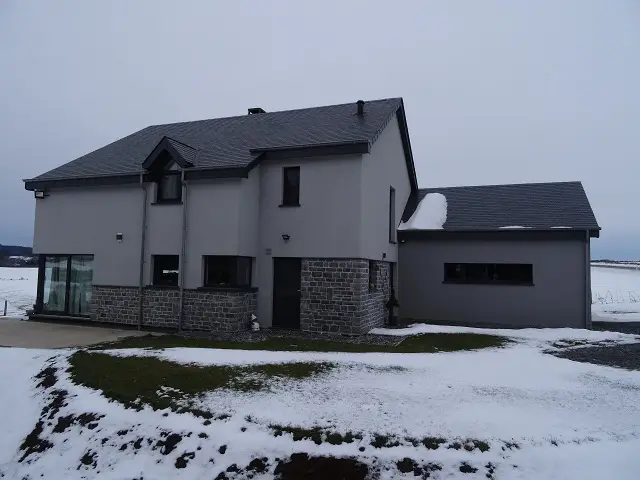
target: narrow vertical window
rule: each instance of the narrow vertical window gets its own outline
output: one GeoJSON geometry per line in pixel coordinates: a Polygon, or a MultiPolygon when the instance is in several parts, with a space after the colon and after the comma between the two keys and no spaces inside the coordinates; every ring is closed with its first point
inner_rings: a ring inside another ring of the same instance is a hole
{"type": "Polygon", "coordinates": [[[396,211],[395,202],[395,189],[392,187],[390,187],[389,194],[389,243],[396,243],[396,228],[395,209],[396,211]]]}
{"type": "Polygon", "coordinates": [[[282,204],[284,206],[299,206],[300,180],[300,166],[294,167],[283,167],[283,181],[282,204]]]}

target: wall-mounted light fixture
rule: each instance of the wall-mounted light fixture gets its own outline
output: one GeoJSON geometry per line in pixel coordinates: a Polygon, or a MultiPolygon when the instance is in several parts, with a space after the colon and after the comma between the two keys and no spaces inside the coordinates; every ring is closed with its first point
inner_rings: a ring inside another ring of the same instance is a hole
{"type": "Polygon", "coordinates": [[[286,234],[282,234],[282,239],[286,242],[288,242],[290,239],[290,235],[286,234]]]}
{"type": "Polygon", "coordinates": [[[44,191],[42,190],[35,190],[34,193],[34,197],[37,199],[44,199],[44,198],[49,195],[44,191]]]}
{"type": "Polygon", "coordinates": [[[118,243],[122,243],[123,239],[123,234],[121,233],[116,233],[116,240],[118,243]]]}

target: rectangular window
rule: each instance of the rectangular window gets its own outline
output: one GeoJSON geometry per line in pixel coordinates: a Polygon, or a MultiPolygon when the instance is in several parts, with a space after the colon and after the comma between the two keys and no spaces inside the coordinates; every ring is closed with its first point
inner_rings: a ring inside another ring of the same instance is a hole
{"type": "Polygon", "coordinates": [[[205,274],[204,285],[210,287],[251,287],[251,281],[252,257],[230,256],[205,256],[205,274]]]}
{"type": "Polygon", "coordinates": [[[395,189],[392,187],[390,187],[389,194],[389,243],[396,243],[396,229],[395,208],[396,210],[395,201],[395,189]]]}
{"type": "Polygon", "coordinates": [[[283,167],[283,182],[282,205],[285,206],[299,206],[300,180],[300,167],[296,166],[297,167],[283,167]]]}
{"type": "Polygon", "coordinates": [[[91,300],[93,271],[92,266],[93,256],[85,255],[80,255],[76,256],[71,256],[70,271],[69,308],[69,313],[76,315],[88,315],[90,312],[90,306],[91,300]]]}
{"type": "Polygon", "coordinates": [[[166,286],[179,286],[179,255],[153,255],[153,285],[166,286]]]}
{"type": "Polygon", "coordinates": [[[371,292],[376,290],[377,278],[377,266],[375,261],[369,260],[369,291],[371,292]]]}
{"type": "Polygon", "coordinates": [[[165,173],[160,179],[157,184],[157,203],[176,203],[181,201],[182,191],[181,178],[179,173],[165,173]]]}
{"type": "Polygon", "coordinates": [[[44,280],[42,302],[43,310],[49,312],[56,312],[65,313],[66,307],[67,290],[68,256],[46,256],[44,262],[44,280]]]}
{"type": "Polygon", "coordinates": [[[46,255],[41,257],[37,305],[37,310],[46,313],[56,313],[68,315],[89,315],[91,301],[93,272],[92,265],[93,255],[46,255]]]}
{"type": "Polygon", "coordinates": [[[480,284],[524,285],[533,285],[533,268],[532,264],[479,263],[444,263],[444,282],[449,283],[480,284]]]}

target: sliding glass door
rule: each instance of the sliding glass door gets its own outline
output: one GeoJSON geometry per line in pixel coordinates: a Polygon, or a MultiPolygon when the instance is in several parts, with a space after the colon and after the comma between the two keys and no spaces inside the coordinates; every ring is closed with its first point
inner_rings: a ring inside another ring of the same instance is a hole
{"type": "Polygon", "coordinates": [[[40,313],[86,316],[90,314],[91,292],[93,273],[92,267],[93,255],[43,255],[40,262],[39,287],[37,308],[40,313]]]}
{"type": "Polygon", "coordinates": [[[44,311],[51,312],[57,312],[64,313],[66,308],[67,290],[66,291],[67,280],[68,260],[68,256],[45,256],[44,265],[44,281],[43,302],[42,306],[44,311]]]}
{"type": "Polygon", "coordinates": [[[71,256],[70,277],[69,304],[69,313],[73,315],[88,315],[90,310],[92,279],[93,275],[92,264],[93,256],[82,255],[82,256],[71,256]]]}

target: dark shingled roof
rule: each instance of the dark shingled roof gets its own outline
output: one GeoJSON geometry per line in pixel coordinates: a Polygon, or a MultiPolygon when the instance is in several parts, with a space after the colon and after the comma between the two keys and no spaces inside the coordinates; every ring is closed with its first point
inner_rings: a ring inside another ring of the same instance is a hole
{"type": "Polygon", "coordinates": [[[39,181],[136,174],[142,172],[142,163],[164,137],[168,137],[172,144],[197,169],[211,169],[248,166],[260,153],[252,150],[292,147],[306,147],[364,142],[373,143],[392,117],[402,106],[402,98],[392,98],[365,102],[364,116],[357,116],[356,102],[345,104],[207,120],[151,126],[123,138],[30,180],[39,181]]]}
{"type": "MultiPolygon", "coordinates": [[[[499,227],[520,226],[535,230],[548,230],[554,227],[565,227],[582,230],[600,230],[581,182],[537,183],[419,189],[419,197],[421,201],[427,193],[442,193],[447,199],[447,219],[443,227],[444,231],[472,231],[503,230],[499,227]]],[[[411,208],[415,210],[415,204],[411,208]]]]}

